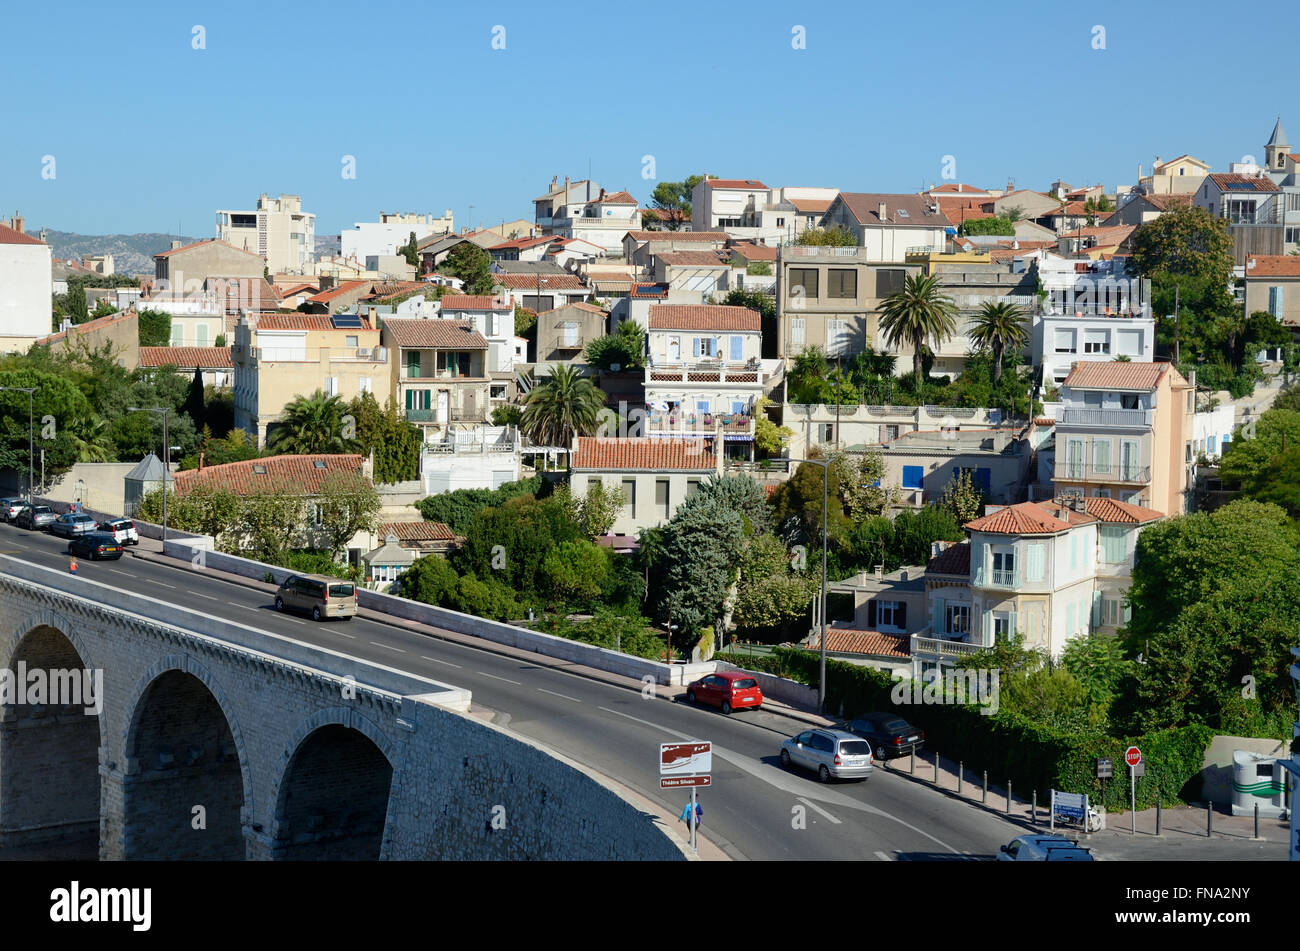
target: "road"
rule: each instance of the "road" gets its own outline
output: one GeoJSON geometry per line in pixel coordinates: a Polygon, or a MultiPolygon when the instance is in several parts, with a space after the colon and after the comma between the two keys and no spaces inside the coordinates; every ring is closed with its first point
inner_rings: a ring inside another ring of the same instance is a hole
{"type": "MultiPolygon", "coordinates": [[[[701,833],[734,859],[914,860],[992,858],[999,847],[1025,829],[881,768],[866,782],[821,784],[808,774],[787,771],[779,765],[780,740],[803,729],[793,720],[759,710],[727,716],[657,696],[646,699],[636,690],[361,617],[348,622],[314,623],[308,618],[274,612],[269,596],[210,571],[193,573],[189,568],[128,556],[116,562],[79,561],[79,575],[88,579],[472,690],[474,710],[492,710],[495,724],[541,742],[630,787],[676,816],[690,794],[658,788],[657,744],[674,740],[710,740],[714,745],[713,785],[699,792],[705,813],[701,833]]],[[[66,541],[0,524],[0,553],[66,571],[66,541]]]]}

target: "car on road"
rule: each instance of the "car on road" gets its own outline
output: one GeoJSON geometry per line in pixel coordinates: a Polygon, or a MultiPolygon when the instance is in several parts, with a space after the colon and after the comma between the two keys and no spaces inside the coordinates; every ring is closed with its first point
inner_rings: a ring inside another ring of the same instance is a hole
{"type": "Polygon", "coordinates": [[[47,531],[57,517],[51,508],[45,505],[38,505],[34,506],[24,506],[18,513],[13,522],[15,526],[29,530],[47,531]]]}
{"type": "Polygon", "coordinates": [[[842,728],[868,741],[871,745],[876,759],[883,760],[907,755],[913,751],[919,752],[924,743],[924,731],[910,724],[896,714],[878,712],[865,714],[845,724],[842,728]]]}
{"type": "Polygon", "coordinates": [[[110,534],[122,545],[139,545],[139,540],[138,532],[131,519],[113,519],[99,524],[98,531],[110,534]]]}
{"type": "Polygon", "coordinates": [[[322,575],[291,575],[280,584],[276,593],[274,604],[277,611],[283,611],[288,608],[307,612],[317,621],[332,617],[350,620],[357,612],[357,598],[355,585],[349,581],[322,575]]]}
{"type": "Polygon", "coordinates": [[[711,674],[688,684],[687,699],[692,703],[704,703],[720,707],[724,714],[729,714],[738,709],[758,709],[762,704],[763,696],[757,681],[750,673],[731,671],[711,674]]]}
{"type": "Polygon", "coordinates": [[[1078,845],[1076,840],[1053,834],[1025,835],[1016,838],[1006,845],[1001,846],[997,861],[1095,861],[1091,851],[1078,845]]]}
{"type": "Polygon", "coordinates": [[[784,740],[781,745],[780,758],[783,767],[797,765],[816,772],[821,782],[826,783],[835,778],[866,780],[871,774],[875,764],[870,745],[863,739],[845,731],[832,729],[813,729],[784,740]]]}
{"type": "Polygon", "coordinates": [[[113,536],[107,532],[84,532],[69,539],[68,550],[72,555],[87,558],[93,561],[103,559],[121,559],[125,547],[113,536]]]}
{"type": "Polygon", "coordinates": [[[60,537],[69,538],[86,533],[96,531],[98,527],[93,517],[83,513],[73,513],[69,512],[59,516],[50,524],[50,533],[60,537]]]}
{"type": "Polygon", "coordinates": [[[23,508],[28,504],[25,499],[17,497],[0,498],[0,520],[7,522],[12,522],[23,508]]]}

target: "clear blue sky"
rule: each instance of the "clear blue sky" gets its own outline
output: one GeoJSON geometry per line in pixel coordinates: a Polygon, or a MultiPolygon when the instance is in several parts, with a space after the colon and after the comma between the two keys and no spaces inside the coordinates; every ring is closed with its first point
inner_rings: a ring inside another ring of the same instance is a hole
{"type": "MultiPolygon", "coordinates": [[[[1244,47],[1227,45],[1218,26],[1227,8],[1197,1],[1161,8],[1134,2],[961,4],[799,3],[572,3],[268,2],[71,3],[12,5],[4,11],[0,71],[6,91],[0,164],[0,214],[21,209],[30,226],[91,233],[159,231],[211,236],[217,208],[251,208],[260,193],[300,193],[324,235],[387,211],[454,211],[460,227],[472,202],[474,224],[526,216],[553,175],[593,179],[646,202],[655,182],[642,179],[642,156],[654,155],[658,181],[699,173],[862,191],[912,191],[941,180],[943,156],[954,155],[958,180],[986,187],[1045,187],[1058,176],[1073,184],[1134,182],[1138,164],[1190,152],[1221,170],[1247,153],[1260,157],[1295,70],[1281,33],[1264,20],[1244,47]],[[343,155],[356,156],[356,180],[341,177],[343,155]],[[206,29],[206,50],[191,48],[195,24],[206,29]],[[806,29],[806,49],[791,48],[795,25],[806,29]],[[505,27],[505,50],[492,49],[493,27],[505,27]],[[1106,50],[1093,49],[1093,26],[1104,26],[1106,50]],[[55,157],[55,179],[40,177],[45,155],[55,157]]],[[[1300,109],[1282,120],[1300,138],[1300,109]]]]}

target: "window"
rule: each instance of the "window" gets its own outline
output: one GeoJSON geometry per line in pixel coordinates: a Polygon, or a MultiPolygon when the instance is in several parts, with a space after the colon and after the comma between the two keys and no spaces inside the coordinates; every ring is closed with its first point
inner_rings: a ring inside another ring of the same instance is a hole
{"type": "Polygon", "coordinates": [[[1104,564],[1120,564],[1126,560],[1126,532],[1124,528],[1116,526],[1102,526],[1100,530],[1101,548],[1101,559],[1104,564]]]}
{"type": "Polygon", "coordinates": [[[372,377],[359,377],[359,393],[368,393],[372,392],[372,377]]]}
{"type": "Polygon", "coordinates": [[[1027,546],[1026,571],[1026,580],[1032,582],[1043,582],[1045,578],[1045,546],[1040,543],[1032,543],[1027,546]]]}
{"type": "Polygon", "coordinates": [[[876,606],[876,626],[902,629],[906,629],[906,603],[895,601],[878,600],[874,602],[876,606]]]}
{"type": "MultiPolygon", "coordinates": [[[[1283,315],[1283,308],[1284,288],[1281,286],[1271,286],[1269,289],[1269,298],[1268,311],[1276,319],[1281,320],[1283,315]]],[[[1288,229],[1288,231],[1293,230],[1300,230],[1300,229],[1288,229]]]]}
{"type": "Polygon", "coordinates": [[[636,518],[636,481],[634,478],[622,479],[621,489],[625,498],[624,507],[624,514],[631,518],[636,518]]]}
{"type": "Polygon", "coordinates": [[[171,346],[176,347],[184,346],[184,324],[173,321],[171,329],[171,346]]]}
{"type": "Polygon", "coordinates": [[[1139,394],[1120,394],[1121,409],[1132,410],[1141,409],[1139,394]]]}
{"type": "Polygon", "coordinates": [[[1066,478],[1079,479],[1083,477],[1084,461],[1084,443],[1082,439],[1067,439],[1066,468],[1066,478]]]}
{"type": "Polygon", "coordinates": [[[578,342],[579,323],[575,321],[565,321],[560,325],[561,344],[567,348],[571,348],[577,346],[578,342]]]}
{"type": "Polygon", "coordinates": [[[995,551],[993,555],[993,584],[998,585],[1004,585],[1009,586],[1015,583],[1015,556],[1013,550],[995,551]]]}
{"type": "Polygon", "coordinates": [[[1072,354],[1076,352],[1074,332],[1067,330],[1057,330],[1055,333],[1055,352],[1072,354]]]}
{"type": "Polygon", "coordinates": [[[777,218],[776,223],[776,227],[784,227],[785,222],[785,218],[777,218]]]}
{"type": "Polygon", "coordinates": [[[903,465],[902,487],[908,489],[919,489],[923,488],[923,482],[924,466],[911,466],[903,465]]]}
{"type": "Polygon", "coordinates": [[[965,634],[969,632],[969,623],[970,609],[969,605],[947,605],[945,609],[945,629],[948,634],[965,634]]]}
{"type": "Polygon", "coordinates": [[[1217,437],[1213,435],[1208,435],[1206,441],[1206,448],[1208,453],[1212,455],[1217,453],[1216,445],[1217,437]]]}
{"type": "MultiPolygon", "coordinates": [[[[1287,227],[1285,230],[1285,243],[1295,243],[1300,242],[1300,227],[1287,227]]],[[[1300,196],[1294,196],[1288,195],[1288,210],[1299,210],[1290,206],[1296,203],[1292,199],[1300,196]]]]}
{"type": "Polygon", "coordinates": [[[1099,439],[1093,443],[1093,472],[1097,474],[1108,474],[1111,469],[1111,441],[1107,439],[1099,439]]]}
{"type": "Polygon", "coordinates": [[[420,352],[415,350],[406,352],[406,374],[408,378],[419,378],[421,375],[421,367],[420,352]]]}
{"type": "Polygon", "coordinates": [[[209,346],[209,328],[207,324],[201,324],[196,327],[196,338],[195,342],[197,347],[205,347],[209,346]]]}
{"type": "Polygon", "coordinates": [[[731,403],[731,412],[734,414],[744,414],[747,408],[746,402],[742,399],[733,399],[731,403]]]}
{"type": "Polygon", "coordinates": [[[426,389],[408,389],[405,396],[406,408],[408,411],[413,410],[428,410],[431,405],[431,400],[430,391],[426,389]]]}
{"type": "Polygon", "coordinates": [[[855,299],[857,295],[857,270],[832,268],[828,272],[828,285],[827,296],[831,298],[844,299],[855,299]]]}
{"type": "Polygon", "coordinates": [[[1108,331],[1092,331],[1090,330],[1085,332],[1084,350],[1085,354],[1109,354],[1110,350],[1109,335],[1108,331]]]}
{"type": "Polygon", "coordinates": [[[993,633],[995,641],[1007,641],[1014,629],[1012,622],[1012,617],[1010,612],[994,612],[993,617],[993,633]]]}
{"type": "Polygon", "coordinates": [[[806,318],[791,318],[791,341],[792,347],[796,352],[803,349],[805,345],[806,333],[806,318]]]}
{"type": "Polygon", "coordinates": [[[356,335],[345,335],[345,347],[353,349],[357,348],[359,345],[359,337],[356,335]]]}
{"type": "Polygon", "coordinates": [[[827,342],[826,347],[826,353],[830,356],[837,356],[846,354],[849,348],[850,342],[849,324],[847,320],[831,318],[827,320],[826,329],[827,342]]]}
{"type": "Polygon", "coordinates": [[[819,295],[818,272],[817,268],[790,268],[788,272],[789,280],[788,296],[792,298],[801,297],[807,299],[816,299],[819,295]]]}
{"type": "Polygon", "coordinates": [[[670,518],[669,497],[669,480],[665,479],[657,479],[655,485],[655,510],[662,518],[666,519],[670,518]]]}
{"type": "Polygon", "coordinates": [[[715,338],[709,337],[697,337],[692,339],[692,351],[694,356],[699,357],[712,357],[717,355],[715,338]]]}
{"type": "Polygon", "coordinates": [[[1191,441],[1185,441],[1185,462],[1191,463],[1193,456],[1192,444],[1191,441]]]}
{"type": "Polygon", "coordinates": [[[736,335],[731,335],[730,340],[729,360],[736,362],[743,360],[743,337],[736,335]]]}
{"type": "Polygon", "coordinates": [[[1137,479],[1139,474],[1138,466],[1139,448],[1137,441],[1131,440],[1124,440],[1121,444],[1121,478],[1126,481],[1132,481],[1137,479]]]}
{"type": "Polygon", "coordinates": [[[699,490],[700,486],[700,479],[688,479],[687,484],[686,497],[689,498],[696,494],[699,490]]]}

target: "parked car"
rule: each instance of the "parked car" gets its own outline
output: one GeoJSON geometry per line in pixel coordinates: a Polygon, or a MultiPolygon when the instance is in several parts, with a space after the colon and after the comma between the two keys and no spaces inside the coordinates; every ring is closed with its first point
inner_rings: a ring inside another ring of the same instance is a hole
{"type": "Polygon", "coordinates": [[[876,759],[883,760],[907,755],[914,750],[919,752],[924,742],[924,731],[910,724],[896,714],[876,712],[863,715],[844,725],[844,729],[868,741],[871,745],[876,759]]]}
{"type": "Polygon", "coordinates": [[[93,561],[103,559],[121,559],[124,550],[123,545],[110,533],[94,531],[79,534],[70,539],[68,549],[71,555],[85,557],[93,561]]]}
{"type": "Polygon", "coordinates": [[[277,612],[290,608],[310,613],[313,619],[319,621],[328,617],[339,617],[349,620],[357,614],[357,600],[355,584],[347,581],[322,575],[306,575],[302,576],[290,576],[283,581],[277,590],[274,603],[277,612]]]}
{"type": "Polygon", "coordinates": [[[794,764],[817,772],[821,783],[829,782],[832,778],[867,779],[873,770],[874,761],[870,745],[863,739],[845,731],[832,729],[814,729],[782,741],[780,756],[782,765],[788,767],[794,764]]]}
{"type": "Polygon", "coordinates": [[[732,671],[712,674],[688,684],[687,697],[691,703],[703,703],[719,706],[724,714],[729,714],[736,709],[757,709],[762,705],[763,696],[757,681],[752,675],[742,672],[732,671]]]}
{"type": "Polygon", "coordinates": [[[1001,846],[997,861],[1096,861],[1088,849],[1078,846],[1077,841],[1063,836],[1047,834],[1048,835],[1024,835],[1012,840],[1009,844],[1001,846]]]}
{"type": "Polygon", "coordinates": [[[50,528],[51,533],[57,536],[67,538],[86,533],[96,531],[98,526],[92,516],[82,513],[66,513],[59,516],[51,523],[50,528]]]}
{"type": "Polygon", "coordinates": [[[37,505],[33,507],[25,505],[18,513],[14,520],[15,526],[29,530],[36,530],[47,531],[57,517],[51,508],[45,505],[37,505]]]}
{"type": "Polygon", "coordinates": [[[18,514],[27,504],[26,500],[22,498],[12,497],[0,498],[0,520],[8,522],[12,522],[18,514]]]}
{"type": "Polygon", "coordinates": [[[99,524],[98,531],[110,534],[122,545],[139,545],[139,536],[132,520],[128,519],[114,519],[99,524]]]}

